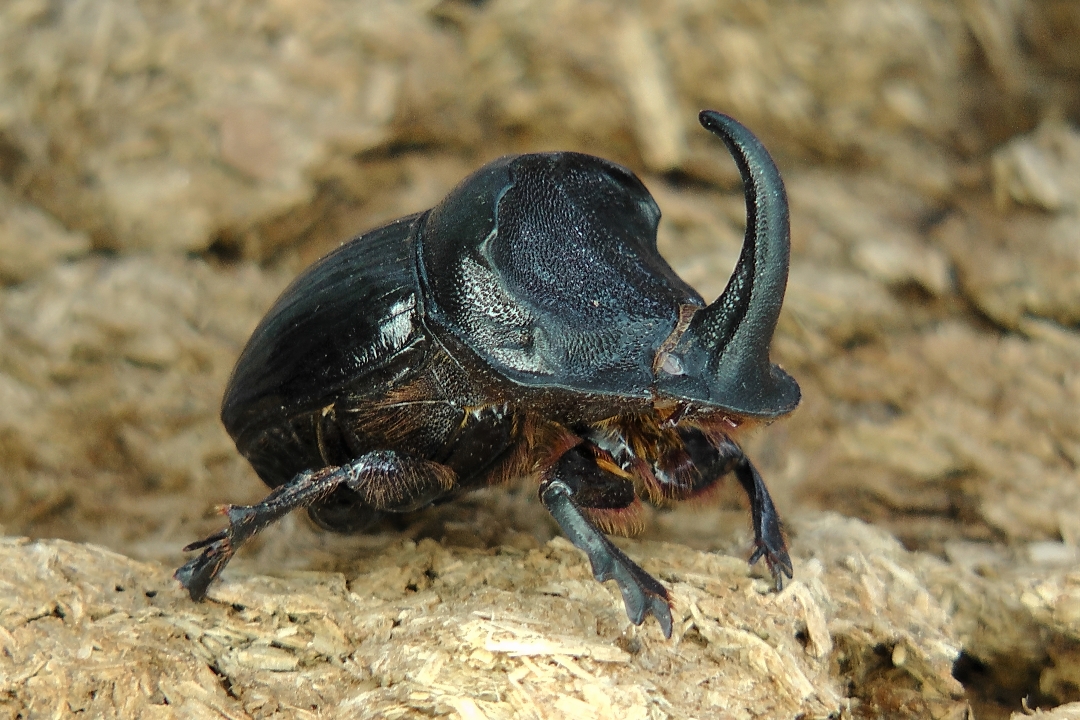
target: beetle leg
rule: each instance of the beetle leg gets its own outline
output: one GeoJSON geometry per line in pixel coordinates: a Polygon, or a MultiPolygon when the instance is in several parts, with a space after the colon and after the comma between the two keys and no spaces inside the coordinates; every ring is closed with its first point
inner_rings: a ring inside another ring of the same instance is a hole
{"type": "Polygon", "coordinates": [[[665,637],[671,637],[672,620],[668,593],[664,586],[636,564],[609,540],[584,514],[576,499],[587,492],[584,488],[596,480],[606,481],[609,473],[596,465],[595,459],[587,456],[579,447],[569,451],[559,459],[549,477],[541,483],[539,491],[540,499],[571,542],[588,555],[594,576],[598,581],[615,580],[621,592],[628,617],[635,625],[641,625],[647,613],[651,613],[659,622],[665,637]]]}
{"type": "Polygon", "coordinates": [[[175,571],[174,576],[188,591],[193,600],[202,600],[209,584],[222,570],[240,546],[262,529],[294,509],[308,506],[326,497],[344,481],[343,468],[331,467],[315,471],[306,471],[299,474],[291,481],[278,487],[261,502],[250,506],[226,505],[222,510],[229,520],[229,527],[182,549],[186,552],[203,548],[201,554],[175,571]]]}
{"type": "Polygon", "coordinates": [[[325,499],[342,485],[357,493],[364,506],[376,510],[405,512],[426,505],[453,486],[455,479],[453,471],[436,463],[409,457],[390,451],[378,451],[367,454],[345,465],[301,472],[289,482],[276,488],[260,503],[248,506],[228,505],[222,510],[229,520],[229,527],[185,547],[184,552],[203,549],[202,553],[177,570],[173,575],[188,591],[192,600],[200,600],[205,596],[208,585],[220,573],[239,547],[265,527],[295,509],[308,507],[325,499]]]}
{"type": "Polygon", "coordinates": [[[756,547],[748,562],[752,564],[763,558],[774,579],[775,587],[778,592],[783,589],[783,576],[793,578],[793,569],[781,528],[781,522],[770,495],[758,471],[746,457],[742,456],[735,468],[735,474],[750,499],[756,547]]]}
{"type": "Polygon", "coordinates": [[[735,442],[724,436],[719,442],[711,442],[702,431],[692,429],[680,429],[687,452],[691,455],[701,474],[700,482],[695,484],[694,491],[698,493],[705,491],[729,472],[733,472],[746,493],[750,502],[752,521],[755,537],[755,550],[748,561],[752,564],[763,558],[773,576],[777,592],[783,588],[783,575],[793,578],[793,569],[782,530],[780,518],[762,478],[757,470],[735,442]]]}

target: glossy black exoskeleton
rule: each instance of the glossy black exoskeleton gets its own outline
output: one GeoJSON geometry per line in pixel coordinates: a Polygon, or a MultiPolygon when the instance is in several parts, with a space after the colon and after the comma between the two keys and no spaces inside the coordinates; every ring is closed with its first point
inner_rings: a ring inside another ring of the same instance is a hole
{"type": "Polygon", "coordinates": [[[765,558],[779,588],[792,569],[778,515],[761,477],[733,439],[743,426],[791,413],[801,399],[797,382],[769,360],[769,349],[788,279],[789,234],[786,195],[777,169],[761,143],[737,121],[716,112],[703,111],[700,122],[727,145],[743,176],[748,219],[743,249],[723,295],[709,305],[664,262],[655,245],[660,211],[641,181],[623,166],[570,151],[499,158],[466,179],[435,208],[397,221],[348,242],[300,275],[264,317],[238,360],[223,401],[222,419],[237,447],[273,491],[259,505],[226,507],[230,527],[185,549],[203,551],[175,573],[194,599],[199,599],[239,546],[259,530],[295,508],[306,508],[316,523],[334,531],[360,531],[382,513],[405,512],[516,476],[536,475],[540,498],[571,541],[588,555],[596,579],[617,581],[630,619],[639,625],[650,612],[670,637],[672,621],[667,590],[611,543],[601,530],[617,530],[631,523],[641,495],[656,502],[697,497],[732,472],[749,496],[756,547],[749,561],[765,558]]]}

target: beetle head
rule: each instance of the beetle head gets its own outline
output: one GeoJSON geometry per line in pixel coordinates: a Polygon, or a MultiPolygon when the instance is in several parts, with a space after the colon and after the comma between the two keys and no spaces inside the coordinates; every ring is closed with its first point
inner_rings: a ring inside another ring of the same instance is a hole
{"type": "Polygon", "coordinates": [[[721,138],[732,154],[743,178],[747,212],[746,234],[739,259],[723,294],[707,308],[684,310],[676,328],[658,352],[654,363],[657,389],[662,395],[711,404],[744,416],[768,418],[783,415],[794,409],[800,400],[800,388],[792,377],[770,361],[769,351],[786,288],[790,249],[788,207],[783,181],[768,152],[752,133],[732,118],[713,111],[702,111],[699,118],[703,126],[721,138]]]}

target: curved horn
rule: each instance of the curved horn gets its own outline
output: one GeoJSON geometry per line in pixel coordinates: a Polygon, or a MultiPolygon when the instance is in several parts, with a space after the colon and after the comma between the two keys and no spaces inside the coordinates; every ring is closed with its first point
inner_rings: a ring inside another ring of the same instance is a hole
{"type": "Polygon", "coordinates": [[[786,288],[790,249],[788,207],[783,181],[767,150],[747,128],[728,116],[712,111],[701,111],[699,122],[723,141],[735,159],[743,179],[747,213],[746,233],[740,256],[724,292],[712,304],[694,314],[686,330],[671,351],[685,375],[682,381],[673,377],[666,384],[676,390],[687,382],[704,383],[704,392],[712,403],[748,416],[773,417],[791,412],[801,399],[798,384],[780,368],[770,363],[769,350],[786,288]]]}

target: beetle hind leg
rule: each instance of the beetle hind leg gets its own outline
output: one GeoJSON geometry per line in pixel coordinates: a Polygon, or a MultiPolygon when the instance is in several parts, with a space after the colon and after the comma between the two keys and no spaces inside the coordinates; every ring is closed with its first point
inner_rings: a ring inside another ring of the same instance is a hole
{"type": "Polygon", "coordinates": [[[605,536],[586,515],[580,502],[600,499],[589,497],[597,486],[609,488],[603,495],[610,502],[613,487],[618,487],[617,481],[627,482],[598,466],[595,459],[586,455],[579,446],[564,454],[539,489],[540,499],[571,542],[588,555],[594,576],[598,581],[615,580],[621,592],[628,617],[635,625],[640,625],[647,614],[652,614],[660,624],[665,637],[671,637],[672,621],[669,596],[665,587],[629,558],[605,536]]]}
{"type": "Polygon", "coordinates": [[[239,547],[261,530],[294,509],[309,506],[329,496],[343,481],[342,468],[332,467],[316,471],[306,471],[299,474],[291,481],[278,487],[260,503],[248,506],[228,505],[222,507],[221,512],[228,517],[229,527],[183,548],[185,552],[203,549],[200,554],[175,571],[174,576],[188,591],[191,598],[196,601],[204,598],[209,584],[224,568],[239,547]]]}
{"type": "Polygon", "coordinates": [[[274,489],[262,502],[249,506],[227,505],[221,511],[228,517],[229,527],[185,547],[184,552],[202,549],[201,553],[177,570],[173,575],[188,591],[192,600],[200,600],[205,596],[208,586],[224,568],[239,547],[262,529],[295,509],[310,507],[326,500],[339,488],[347,488],[356,494],[363,507],[372,511],[403,512],[424,506],[452,488],[457,478],[451,469],[433,462],[414,458],[392,451],[375,451],[344,465],[301,472],[290,481],[274,489]]]}

